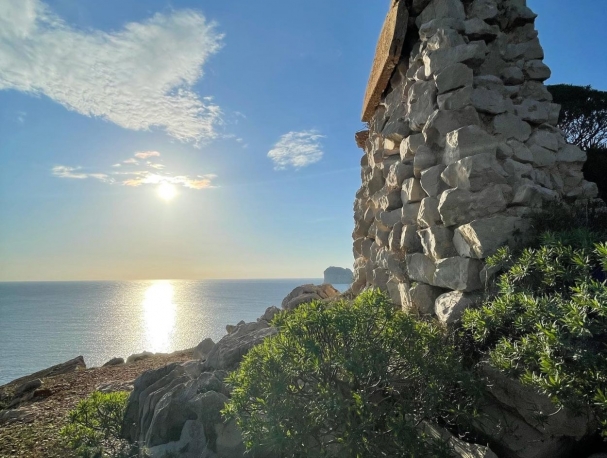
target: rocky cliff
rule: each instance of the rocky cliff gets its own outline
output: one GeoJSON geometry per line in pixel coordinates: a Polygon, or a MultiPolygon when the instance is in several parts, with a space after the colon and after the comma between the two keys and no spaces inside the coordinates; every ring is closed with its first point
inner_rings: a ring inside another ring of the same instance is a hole
{"type": "Polygon", "coordinates": [[[328,267],[324,272],[324,283],[333,284],[351,284],[353,280],[353,273],[350,269],[337,267],[328,267]]]}

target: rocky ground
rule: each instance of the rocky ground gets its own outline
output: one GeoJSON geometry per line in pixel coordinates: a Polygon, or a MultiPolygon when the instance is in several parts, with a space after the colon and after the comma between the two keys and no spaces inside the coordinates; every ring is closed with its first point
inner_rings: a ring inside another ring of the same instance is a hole
{"type": "Polygon", "coordinates": [[[0,458],[15,457],[40,458],[65,458],[75,456],[71,450],[65,448],[61,443],[58,432],[65,423],[68,412],[76,406],[78,402],[105,385],[123,386],[128,389],[132,389],[132,382],[145,371],[158,368],[174,362],[181,362],[193,359],[193,350],[186,350],[168,355],[156,355],[128,364],[78,370],[65,374],[37,377],[43,384],[34,391],[37,395],[33,398],[20,403],[10,410],[2,410],[2,401],[6,404],[14,397],[14,391],[28,380],[21,379],[0,387],[0,458]]]}

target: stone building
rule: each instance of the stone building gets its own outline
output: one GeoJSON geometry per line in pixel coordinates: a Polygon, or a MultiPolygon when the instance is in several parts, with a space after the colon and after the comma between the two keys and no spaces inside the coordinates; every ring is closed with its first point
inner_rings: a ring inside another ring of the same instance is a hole
{"type": "Polygon", "coordinates": [[[505,244],[514,246],[524,240],[529,224],[527,216],[549,201],[562,200],[568,202],[597,197],[596,184],[585,181],[581,172],[586,153],[565,141],[563,134],[556,126],[560,109],[542,82],[550,77],[550,69],[543,63],[544,53],[534,26],[536,15],[526,5],[526,0],[392,0],[378,44],[361,116],[369,129],[356,134],[357,144],[365,150],[361,162],[362,185],[354,200],[354,292],[373,286],[387,291],[396,303],[424,314],[435,314],[442,322],[454,322],[474,299],[488,273],[483,260],[505,244]]]}

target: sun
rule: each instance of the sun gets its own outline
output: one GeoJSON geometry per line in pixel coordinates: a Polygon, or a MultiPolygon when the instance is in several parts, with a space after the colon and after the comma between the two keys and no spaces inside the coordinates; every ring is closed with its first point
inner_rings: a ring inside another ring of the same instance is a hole
{"type": "Polygon", "coordinates": [[[177,194],[177,188],[173,185],[169,183],[163,182],[157,188],[157,193],[160,198],[168,202],[172,200],[177,194]]]}

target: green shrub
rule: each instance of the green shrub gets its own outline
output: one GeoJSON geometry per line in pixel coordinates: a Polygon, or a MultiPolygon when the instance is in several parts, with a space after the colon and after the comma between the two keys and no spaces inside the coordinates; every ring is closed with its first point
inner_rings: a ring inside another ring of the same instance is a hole
{"type": "Polygon", "coordinates": [[[462,320],[463,329],[481,354],[486,355],[493,366],[547,394],[558,405],[580,410],[593,409],[597,418],[607,427],[607,284],[604,279],[607,268],[607,245],[603,234],[582,230],[560,233],[546,233],[541,239],[540,249],[527,249],[515,256],[504,248],[488,262],[506,269],[497,282],[497,294],[487,300],[481,308],[466,310],[462,320]]]}
{"type": "Polygon", "coordinates": [[[233,389],[231,398],[223,414],[236,420],[242,431],[247,449],[269,450],[283,457],[329,457],[430,456],[437,457],[450,456],[446,444],[423,436],[419,428],[420,421],[429,421],[445,423],[459,421],[462,425],[473,411],[475,384],[461,365],[460,359],[441,328],[396,310],[387,297],[378,292],[365,292],[353,301],[342,301],[329,304],[320,302],[302,305],[293,312],[278,315],[274,322],[280,332],[251,350],[236,371],[227,378],[233,389]]]}
{"type": "Polygon", "coordinates": [[[109,393],[93,392],[90,397],[79,402],[76,408],[68,413],[68,424],[60,430],[60,434],[70,448],[74,449],[80,457],[90,458],[105,457],[128,457],[128,444],[120,438],[120,432],[129,394],[128,392],[119,392],[109,393]]]}

